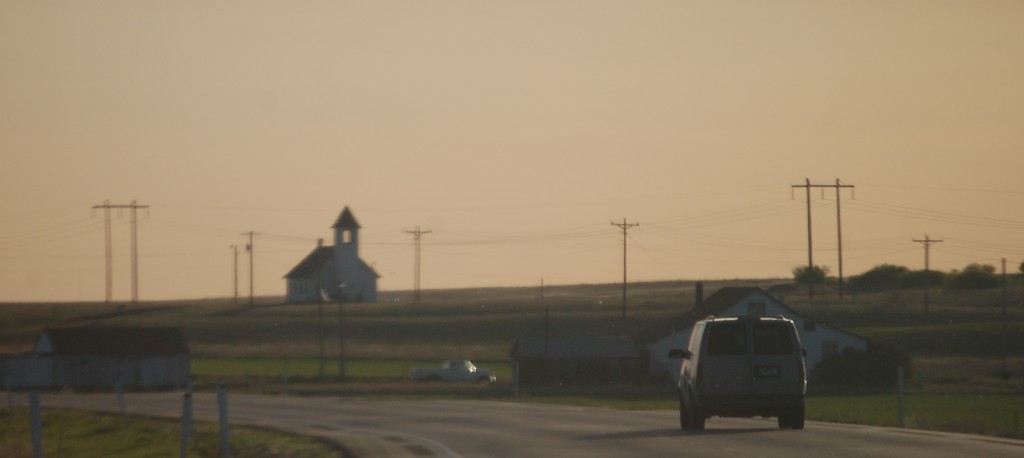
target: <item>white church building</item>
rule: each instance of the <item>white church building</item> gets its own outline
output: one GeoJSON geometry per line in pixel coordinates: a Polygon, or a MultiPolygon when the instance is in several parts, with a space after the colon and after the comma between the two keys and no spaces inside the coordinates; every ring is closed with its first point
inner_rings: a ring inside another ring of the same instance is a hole
{"type": "Polygon", "coordinates": [[[343,300],[347,302],[377,302],[379,274],[359,257],[359,225],[347,205],[333,225],[335,240],[333,246],[324,246],[321,239],[316,248],[283,277],[287,280],[287,301],[292,303],[343,300]]]}

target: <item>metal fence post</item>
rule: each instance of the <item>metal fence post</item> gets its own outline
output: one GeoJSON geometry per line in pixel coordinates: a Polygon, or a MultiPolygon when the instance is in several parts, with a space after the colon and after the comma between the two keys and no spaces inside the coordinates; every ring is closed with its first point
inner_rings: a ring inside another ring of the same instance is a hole
{"type": "Polygon", "coordinates": [[[515,401],[519,401],[520,395],[520,364],[518,360],[515,360],[513,367],[513,375],[514,397],[515,401]]]}
{"type": "Polygon", "coordinates": [[[116,395],[120,414],[124,425],[129,425],[129,420],[126,414],[126,403],[125,403],[123,386],[119,378],[115,383],[116,385],[116,395]]]}
{"type": "Polygon", "coordinates": [[[289,393],[289,389],[288,385],[289,381],[289,364],[287,359],[285,359],[282,368],[283,390],[283,394],[287,396],[289,393]]]}
{"type": "Polygon", "coordinates": [[[226,458],[230,458],[231,454],[228,415],[228,409],[227,388],[222,384],[218,384],[218,392],[219,422],[220,430],[220,437],[221,455],[226,458]]]}
{"type": "Polygon", "coordinates": [[[33,391],[29,395],[31,430],[33,449],[33,458],[42,458],[43,454],[42,445],[42,424],[40,402],[38,392],[33,391]]]}
{"type": "Polygon", "coordinates": [[[902,366],[899,366],[897,372],[897,389],[898,411],[898,426],[902,428],[904,424],[904,370],[902,366]]]}
{"type": "Polygon", "coordinates": [[[5,385],[7,397],[8,404],[8,408],[13,410],[14,405],[12,388],[11,377],[8,373],[5,377],[5,385]]]}
{"type": "Polygon", "coordinates": [[[183,402],[181,422],[180,450],[179,457],[181,458],[186,458],[191,432],[192,424],[192,412],[191,393],[187,393],[183,395],[183,402]]]}

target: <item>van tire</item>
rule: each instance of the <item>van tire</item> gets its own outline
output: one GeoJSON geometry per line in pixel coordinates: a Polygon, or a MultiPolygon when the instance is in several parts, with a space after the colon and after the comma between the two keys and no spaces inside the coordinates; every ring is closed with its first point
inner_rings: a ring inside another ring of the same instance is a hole
{"type": "Polygon", "coordinates": [[[695,406],[688,406],[681,393],[679,399],[679,405],[680,425],[683,430],[705,430],[705,421],[706,419],[703,412],[695,406]]]}
{"type": "Polygon", "coordinates": [[[778,424],[780,429],[785,429],[789,428],[797,430],[804,429],[805,419],[805,406],[801,404],[785,411],[781,413],[778,418],[778,424]]]}
{"type": "Polygon", "coordinates": [[[691,428],[690,418],[688,414],[688,410],[686,409],[685,402],[681,393],[679,393],[679,417],[680,425],[681,429],[686,430],[692,429],[691,428]]]}
{"type": "Polygon", "coordinates": [[[706,418],[703,412],[699,408],[695,408],[691,410],[691,425],[693,430],[704,430],[705,428],[706,418]]]}

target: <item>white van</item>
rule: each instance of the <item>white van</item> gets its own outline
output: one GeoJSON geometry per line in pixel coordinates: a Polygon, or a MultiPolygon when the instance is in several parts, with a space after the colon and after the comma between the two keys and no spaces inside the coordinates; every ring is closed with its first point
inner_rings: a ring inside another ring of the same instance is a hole
{"type": "Polygon", "coordinates": [[[706,419],[712,416],[735,417],[748,417],[752,416],[777,417],[779,428],[803,429],[805,414],[806,375],[804,362],[805,350],[801,347],[798,334],[792,321],[781,317],[749,317],[711,318],[697,322],[692,331],[688,349],[673,349],[668,356],[683,359],[678,383],[680,424],[683,429],[704,430],[706,419]]]}

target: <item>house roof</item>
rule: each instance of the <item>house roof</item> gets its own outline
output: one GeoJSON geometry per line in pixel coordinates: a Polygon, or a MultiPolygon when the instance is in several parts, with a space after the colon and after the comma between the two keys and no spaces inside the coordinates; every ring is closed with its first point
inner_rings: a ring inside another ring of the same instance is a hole
{"type": "Polygon", "coordinates": [[[724,287],[704,300],[702,305],[669,320],[647,328],[634,336],[635,340],[641,344],[652,343],[665,336],[670,335],[677,331],[691,327],[698,321],[709,316],[720,314],[750,295],[759,292],[771,298],[780,305],[784,306],[782,302],[776,299],[759,287],[724,287]]]}
{"type": "MultiPolygon", "coordinates": [[[[642,346],[653,343],[662,338],[678,331],[692,327],[696,322],[713,315],[721,315],[727,310],[752,294],[760,293],[771,299],[780,307],[788,311],[794,316],[804,316],[786,305],[780,300],[758,287],[723,287],[705,300],[700,308],[696,308],[662,323],[649,327],[634,335],[637,344],[642,346]]],[[[837,331],[862,339],[865,339],[858,335],[815,319],[815,322],[828,326],[837,331]]]]}
{"type": "Polygon", "coordinates": [[[548,339],[546,353],[545,351],[545,338],[521,338],[516,341],[511,352],[511,356],[521,358],[542,357],[546,355],[550,358],[636,358],[639,354],[633,340],[607,337],[592,337],[590,338],[570,338],[548,339]]]}
{"type": "Polygon", "coordinates": [[[322,265],[329,260],[333,259],[333,247],[329,246],[320,246],[315,248],[300,262],[283,277],[286,278],[301,278],[310,276],[322,265]]]}
{"type": "Polygon", "coordinates": [[[353,215],[348,206],[345,206],[341,213],[332,227],[333,228],[353,229],[357,229],[361,227],[356,220],[353,215]]]}
{"type": "Polygon", "coordinates": [[[40,337],[36,352],[52,354],[58,356],[107,356],[120,357],[143,356],[163,356],[189,354],[189,348],[182,329],[170,327],[115,328],[66,328],[45,330],[40,337]]]}

